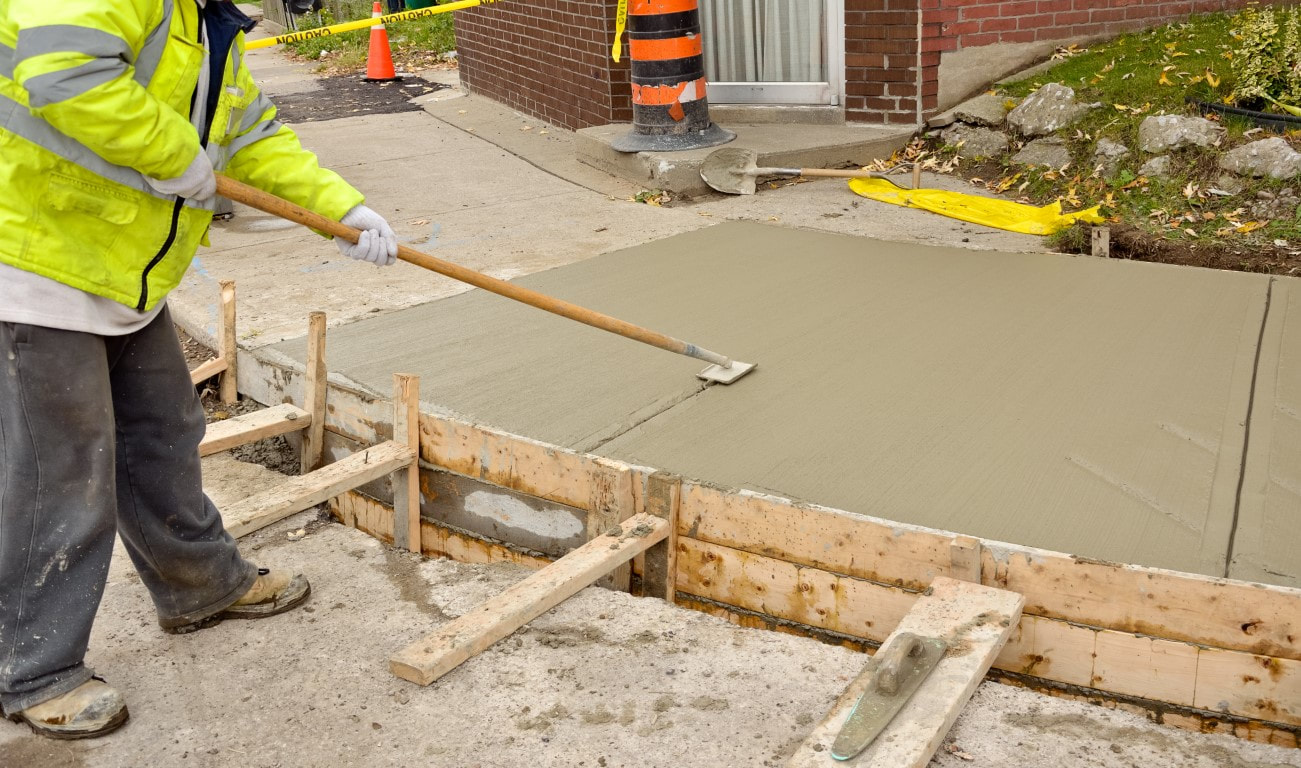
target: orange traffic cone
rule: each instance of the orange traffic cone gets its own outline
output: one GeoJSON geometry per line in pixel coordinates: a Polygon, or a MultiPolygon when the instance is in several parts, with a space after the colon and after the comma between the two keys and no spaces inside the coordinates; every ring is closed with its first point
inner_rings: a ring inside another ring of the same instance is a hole
{"type": "MultiPolygon", "coordinates": [[[[364,80],[368,82],[384,82],[402,80],[395,73],[389,42],[384,24],[380,23],[371,27],[366,76],[364,80]]],[[[381,2],[375,1],[373,7],[373,17],[378,18],[383,15],[381,2]]]]}

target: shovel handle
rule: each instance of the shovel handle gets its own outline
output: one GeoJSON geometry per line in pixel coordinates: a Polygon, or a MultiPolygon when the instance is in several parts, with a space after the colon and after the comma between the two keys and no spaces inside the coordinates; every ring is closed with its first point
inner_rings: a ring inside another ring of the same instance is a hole
{"type": "MultiPolygon", "coordinates": [[[[727,368],[731,366],[731,360],[722,355],[675,338],[467,268],[429,255],[400,244],[397,255],[399,259],[457,280],[566,318],[671,352],[696,358],[727,368]]],[[[270,214],[355,243],[360,235],[360,231],[217,172],[217,194],[270,214]]]]}

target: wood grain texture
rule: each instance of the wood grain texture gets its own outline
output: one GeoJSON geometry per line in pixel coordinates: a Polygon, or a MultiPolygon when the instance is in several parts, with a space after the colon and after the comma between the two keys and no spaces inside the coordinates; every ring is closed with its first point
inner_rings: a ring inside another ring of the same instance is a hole
{"type": "Polygon", "coordinates": [[[421,685],[427,685],[582,589],[593,584],[612,569],[668,536],[668,521],[647,515],[637,515],[624,522],[616,532],[600,536],[505,591],[474,610],[452,621],[394,655],[389,661],[394,675],[421,685]]]}
{"type": "Polygon", "coordinates": [[[1023,599],[1014,593],[939,576],[925,595],[921,595],[885,641],[888,646],[901,632],[944,639],[950,645],[947,653],[877,739],[858,757],[842,762],[831,758],[831,745],[870,682],[870,676],[860,675],[848,688],[787,764],[791,768],[831,768],[838,765],[859,768],[922,768],[926,766],[1012,632],[1020,616],[1023,599]]]}
{"type": "Polygon", "coordinates": [[[221,421],[209,423],[199,447],[200,456],[206,456],[263,439],[305,429],[311,424],[312,419],[309,413],[291,404],[287,403],[221,421]]]}
{"type": "Polygon", "coordinates": [[[238,538],[282,519],[287,516],[324,502],[344,491],[386,475],[414,461],[414,453],[407,447],[390,441],[360,452],[308,474],[289,478],[281,486],[250,497],[221,511],[226,528],[231,535],[238,538]]]}

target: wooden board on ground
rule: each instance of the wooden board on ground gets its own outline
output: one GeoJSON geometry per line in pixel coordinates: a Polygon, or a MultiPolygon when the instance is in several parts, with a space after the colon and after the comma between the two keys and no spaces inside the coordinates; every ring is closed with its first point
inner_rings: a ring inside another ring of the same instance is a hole
{"type": "Polygon", "coordinates": [[[940,637],[949,643],[949,651],[882,733],[861,755],[844,763],[831,758],[831,745],[870,681],[861,674],[848,688],[787,764],[791,768],[820,768],[834,766],[885,768],[921,768],[928,763],[1018,622],[1024,600],[1019,594],[939,576],[898,625],[885,644],[906,631],[924,637],[940,637]]]}
{"type": "Polygon", "coordinates": [[[262,410],[225,420],[208,424],[204,437],[199,446],[200,456],[206,456],[263,439],[304,429],[311,423],[311,414],[291,404],[282,404],[262,410]]]}
{"type": "Polygon", "coordinates": [[[421,685],[427,685],[596,581],[637,554],[662,541],[668,536],[669,521],[644,514],[627,519],[614,531],[598,537],[473,610],[399,652],[389,660],[394,675],[421,685]]]}
{"type": "Polygon", "coordinates": [[[408,447],[389,441],[360,452],[308,474],[289,478],[283,485],[229,506],[222,513],[227,531],[237,538],[278,521],[289,515],[324,502],[345,491],[390,473],[414,461],[414,452],[408,447]]]}

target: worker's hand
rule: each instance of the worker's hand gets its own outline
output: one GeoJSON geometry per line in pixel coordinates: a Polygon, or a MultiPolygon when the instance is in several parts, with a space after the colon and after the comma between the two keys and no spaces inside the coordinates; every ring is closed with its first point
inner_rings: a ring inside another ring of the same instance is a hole
{"type": "Polygon", "coordinates": [[[145,180],[155,189],[164,195],[173,195],[197,201],[205,200],[214,196],[216,191],[216,182],[213,165],[202,147],[195,158],[181,175],[173,179],[163,180],[145,176],[145,180]]]}
{"type": "Polygon", "coordinates": [[[395,263],[398,247],[396,235],[384,218],[364,205],[356,205],[341,219],[341,223],[362,231],[356,244],[336,236],[335,241],[341,253],[350,258],[367,261],[380,266],[388,266],[395,263]]]}

